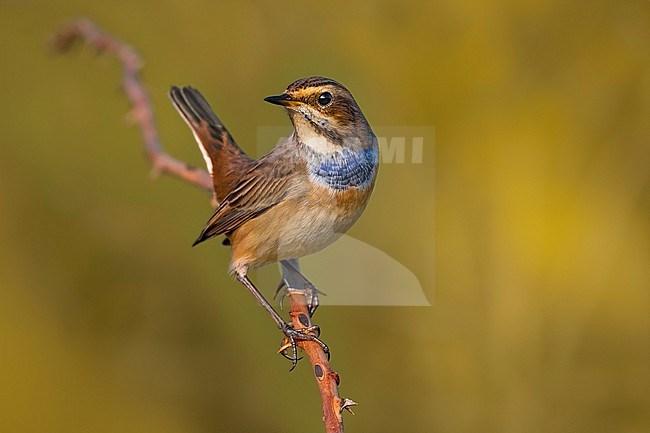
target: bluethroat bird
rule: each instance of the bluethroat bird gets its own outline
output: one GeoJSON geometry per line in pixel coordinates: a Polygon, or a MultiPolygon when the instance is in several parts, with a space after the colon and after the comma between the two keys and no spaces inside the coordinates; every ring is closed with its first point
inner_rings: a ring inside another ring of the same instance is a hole
{"type": "Polygon", "coordinates": [[[333,80],[321,77],[310,77],[295,81],[280,95],[267,97],[264,101],[285,107],[294,128],[293,133],[274,147],[270,152],[256,160],[249,157],[236,143],[200,93],[191,87],[171,87],[170,97],[175,107],[192,131],[207,164],[213,183],[218,207],[193,245],[219,235],[225,235],[224,243],[232,248],[231,273],[247,288],[268,312],[293,348],[293,357],[284,355],[296,363],[296,340],[316,340],[327,353],[327,348],[310,329],[295,329],[284,321],[247,277],[248,270],[270,263],[281,262],[283,281],[287,287],[303,286],[312,289],[311,315],[317,305],[316,289],[300,274],[297,259],[319,251],[333,242],[350,228],[366,207],[374,185],[378,169],[379,151],[376,137],[352,95],[344,86],[333,80]]]}

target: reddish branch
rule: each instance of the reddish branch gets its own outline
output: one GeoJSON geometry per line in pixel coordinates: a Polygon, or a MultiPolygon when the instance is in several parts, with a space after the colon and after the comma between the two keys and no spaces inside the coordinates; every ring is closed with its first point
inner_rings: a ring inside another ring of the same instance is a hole
{"type": "MultiPolygon", "coordinates": [[[[344,409],[352,413],[351,407],[358,403],[346,398],[342,398],[338,395],[339,375],[331,369],[328,359],[321,346],[313,341],[298,341],[298,346],[305,351],[310,361],[321,395],[323,406],[323,419],[327,433],[343,432],[343,426],[342,413],[344,409]]],[[[297,291],[289,290],[288,295],[291,302],[291,309],[290,313],[294,327],[298,329],[311,326],[308,310],[307,297],[304,291],[297,291]]]]}
{"type": "MultiPolygon", "coordinates": [[[[140,128],[143,136],[146,153],[152,164],[155,173],[167,173],[197,186],[209,192],[213,191],[212,183],[209,173],[205,170],[191,166],[174,158],[162,150],[154,120],[151,101],[140,80],[139,73],[142,63],[138,54],[133,48],[116,38],[103,32],[89,20],[80,19],[64,27],[55,37],[53,46],[60,51],[65,51],[77,40],[85,41],[100,52],[108,52],[116,56],[123,65],[123,88],[132,108],[131,115],[140,128]]],[[[351,400],[339,397],[338,393],[339,375],[331,369],[326,355],[319,344],[311,341],[298,341],[298,346],[307,354],[321,395],[323,408],[323,419],[327,433],[343,433],[342,410],[352,411],[350,407],[357,404],[351,400]]],[[[291,307],[290,313],[294,327],[298,329],[311,326],[308,311],[306,294],[301,291],[288,291],[291,307]]]]}
{"type": "Polygon", "coordinates": [[[190,166],[172,157],[162,150],[154,120],[151,101],[140,80],[139,74],[142,64],[140,57],[133,48],[116,38],[104,33],[88,20],[81,19],[71,23],[60,31],[54,39],[54,47],[61,51],[66,51],[76,40],[83,40],[100,52],[108,52],[116,56],[123,65],[123,89],[132,107],[130,114],[134,120],[139,126],[143,136],[146,154],[151,161],[155,173],[168,173],[211,192],[213,191],[212,183],[209,173],[205,170],[190,166]]]}

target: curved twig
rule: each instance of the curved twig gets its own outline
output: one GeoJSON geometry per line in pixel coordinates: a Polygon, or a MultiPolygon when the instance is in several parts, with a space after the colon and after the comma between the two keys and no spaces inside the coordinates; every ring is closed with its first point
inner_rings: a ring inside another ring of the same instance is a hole
{"type": "Polygon", "coordinates": [[[100,52],[108,52],[116,56],[123,65],[123,89],[132,107],[130,114],[135,123],[140,127],[144,142],[145,151],[153,166],[153,174],[168,173],[178,178],[200,187],[209,192],[213,191],[212,181],[209,174],[206,170],[191,166],[174,158],[163,151],[158,135],[154,120],[151,101],[140,81],[139,74],[142,63],[139,55],[133,48],[116,38],[104,33],[90,21],[85,19],[81,19],[71,23],[59,31],[53,42],[54,48],[60,51],[65,51],[78,40],[83,40],[100,52]]]}

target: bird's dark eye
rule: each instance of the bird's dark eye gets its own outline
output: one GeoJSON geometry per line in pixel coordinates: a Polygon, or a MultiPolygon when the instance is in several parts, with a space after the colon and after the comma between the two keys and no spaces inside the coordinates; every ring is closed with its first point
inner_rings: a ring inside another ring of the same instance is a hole
{"type": "Polygon", "coordinates": [[[323,93],[319,95],[318,100],[319,105],[323,106],[323,107],[329,104],[332,100],[332,95],[328,92],[323,92],[323,93]]]}

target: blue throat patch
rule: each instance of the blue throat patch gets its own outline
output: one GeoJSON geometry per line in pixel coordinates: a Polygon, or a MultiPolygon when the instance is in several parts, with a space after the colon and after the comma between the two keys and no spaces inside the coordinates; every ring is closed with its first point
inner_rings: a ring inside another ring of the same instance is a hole
{"type": "Polygon", "coordinates": [[[336,190],[343,190],[352,187],[362,188],[370,184],[374,176],[378,162],[378,151],[375,147],[360,151],[355,151],[345,148],[339,152],[329,155],[323,155],[313,154],[308,168],[311,177],[316,181],[323,183],[336,190]]]}

